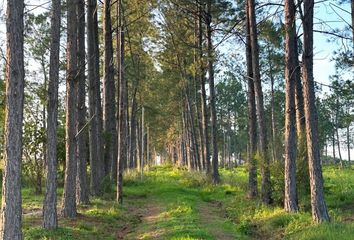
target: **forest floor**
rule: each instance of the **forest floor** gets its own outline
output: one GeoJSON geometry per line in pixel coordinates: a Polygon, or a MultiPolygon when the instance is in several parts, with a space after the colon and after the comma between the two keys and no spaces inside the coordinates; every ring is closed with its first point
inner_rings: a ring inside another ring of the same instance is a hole
{"type": "Polygon", "coordinates": [[[118,206],[114,201],[115,194],[113,190],[109,191],[100,199],[96,198],[92,199],[90,205],[80,207],[77,219],[59,219],[60,228],[54,231],[46,231],[41,228],[41,207],[43,196],[34,195],[30,189],[23,189],[24,226],[23,227],[25,239],[130,239],[214,239],[218,240],[243,239],[354,239],[354,171],[349,169],[341,170],[334,167],[326,167],[324,171],[326,198],[332,220],[331,224],[316,225],[311,223],[311,219],[308,196],[300,200],[301,213],[285,214],[280,205],[266,206],[262,205],[259,201],[247,199],[245,191],[247,184],[247,173],[245,168],[241,167],[230,170],[220,169],[222,183],[214,187],[201,173],[191,173],[169,166],[152,167],[146,172],[143,181],[136,172],[126,174],[124,185],[124,201],[123,206],[118,206]]]}

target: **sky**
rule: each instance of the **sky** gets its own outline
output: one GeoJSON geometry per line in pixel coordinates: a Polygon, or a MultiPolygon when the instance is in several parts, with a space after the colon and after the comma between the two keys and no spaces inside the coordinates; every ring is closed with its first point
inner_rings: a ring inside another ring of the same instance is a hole
{"type": "MultiPolygon", "coordinates": [[[[326,84],[330,84],[330,76],[335,73],[334,62],[331,61],[332,53],[340,47],[339,42],[328,42],[329,36],[321,33],[314,33],[314,75],[315,81],[326,84]]],[[[314,20],[315,24],[314,28],[316,29],[325,31],[332,28],[333,29],[342,28],[348,25],[345,22],[350,23],[350,4],[348,3],[341,6],[344,10],[344,11],[334,6],[335,0],[328,0],[326,1],[320,1],[320,3],[315,6],[315,11],[314,20]],[[321,23],[326,20],[326,24],[321,23]]],[[[41,12],[50,6],[48,4],[44,4],[43,7],[37,8],[33,5],[40,5],[44,3],[50,3],[48,0],[28,0],[24,1],[29,5],[26,9],[35,9],[31,12],[41,12]]],[[[1,59],[5,48],[5,18],[0,18],[0,57],[1,59]]],[[[6,11],[6,0],[0,0],[0,16],[4,15],[6,11]]],[[[328,92],[330,90],[326,87],[322,87],[324,92],[328,92]]],[[[347,155],[347,151],[343,149],[343,156],[347,155]]],[[[235,51],[243,51],[242,48],[236,48],[235,51]]],[[[354,158],[354,148],[351,154],[354,158]]],[[[275,2],[280,0],[274,0],[273,2],[275,2]]],[[[267,1],[260,1],[263,3],[267,1]]],[[[235,52],[231,52],[233,55],[235,52]]]]}

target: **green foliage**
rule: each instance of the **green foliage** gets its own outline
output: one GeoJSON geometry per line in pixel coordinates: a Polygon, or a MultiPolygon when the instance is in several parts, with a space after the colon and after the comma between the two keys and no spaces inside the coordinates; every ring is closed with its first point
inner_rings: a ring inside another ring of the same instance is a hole
{"type": "Polygon", "coordinates": [[[274,161],[276,162],[271,162],[270,166],[271,174],[271,180],[273,193],[272,194],[273,199],[275,204],[279,206],[283,206],[284,192],[284,166],[284,162],[282,161],[274,161]]]}

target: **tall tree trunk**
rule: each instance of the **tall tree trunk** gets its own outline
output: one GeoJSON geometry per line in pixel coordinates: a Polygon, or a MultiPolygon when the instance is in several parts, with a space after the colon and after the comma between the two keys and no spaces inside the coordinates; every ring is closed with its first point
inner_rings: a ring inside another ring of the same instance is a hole
{"type": "Polygon", "coordinates": [[[335,117],[335,130],[337,141],[338,152],[340,163],[341,168],[343,168],[343,161],[342,157],[340,144],[339,131],[338,115],[339,113],[338,114],[339,103],[337,98],[336,103],[336,108],[335,112],[336,110],[335,117]]]}
{"type": "MultiPolygon", "coordinates": [[[[270,71],[271,89],[271,120],[272,138],[272,154],[273,162],[275,162],[277,160],[275,143],[276,137],[276,124],[275,117],[274,100],[274,78],[271,72],[272,70],[272,66],[270,66],[270,71]]],[[[267,61],[271,62],[270,59],[267,61]]],[[[270,56],[270,53],[269,54],[270,56]]]]}
{"type": "Polygon", "coordinates": [[[317,112],[315,104],[315,97],[313,73],[313,22],[314,0],[304,0],[304,9],[303,30],[304,36],[303,44],[304,49],[303,58],[304,104],[306,124],[307,147],[309,167],[311,197],[312,217],[315,222],[326,222],[330,221],[324,197],[323,182],[322,170],[320,160],[320,152],[318,140],[317,117],[317,112]]]}
{"type": "Polygon", "coordinates": [[[112,164],[117,158],[117,137],[116,126],[115,113],[116,115],[115,106],[115,94],[114,71],[113,53],[112,36],[111,9],[111,0],[104,0],[104,18],[103,22],[104,40],[104,67],[103,90],[103,104],[104,108],[103,115],[103,125],[105,136],[104,142],[105,142],[104,150],[105,148],[104,159],[105,166],[104,167],[106,177],[111,174],[112,164]]]}
{"type": "MultiPolygon", "coordinates": [[[[43,174],[46,163],[47,157],[47,142],[46,140],[42,142],[42,154],[41,152],[42,157],[38,164],[39,164],[39,168],[37,172],[37,180],[38,192],[35,193],[42,194],[42,190],[43,174]]],[[[42,56],[41,61],[42,68],[44,80],[43,85],[43,87],[46,91],[48,87],[48,76],[46,70],[46,66],[44,58],[44,56],[42,56]]],[[[42,126],[45,132],[47,132],[47,111],[46,104],[42,104],[42,126]]]]}
{"type": "Polygon", "coordinates": [[[22,232],[21,228],[22,222],[21,191],[21,173],[22,151],[22,136],[24,93],[24,77],[25,73],[24,68],[24,33],[23,35],[24,27],[23,19],[24,13],[24,0],[15,0],[11,1],[7,1],[6,29],[7,33],[6,46],[6,94],[5,117],[5,142],[4,167],[2,191],[1,221],[0,230],[0,238],[6,240],[22,240],[22,232]]]}
{"type": "Polygon", "coordinates": [[[212,16],[211,9],[212,1],[208,0],[207,5],[206,27],[207,27],[207,48],[208,63],[209,87],[210,103],[211,125],[211,140],[213,152],[212,157],[212,179],[215,184],[220,183],[220,178],[218,168],[218,159],[217,130],[217,126],[216,103],[216,96],[214,82],[214,67],[213,65],[214,59],[212,40],[212,31],[211,27],[212,21],[212,16]]]}
{"type": "Polygon", "coordinates": [[[77,204],[89,204],[89,192],[87,180],[87,139],[88,135],[85,128],[86,122],[86,115],[87,109],[85,104],[86,96],[86,87],[85,66],[86,64],[85,53],[85,1],[84,0],[78,0],[78,55],[78,106],[78,130],[77,139],[78,143],[77,148],[78,159],[77,166],[77,176],[76,181],[77,185],[76,194],[76,198],[77,204]]]}
{"type": "Polygon", "coordinates": [[[59,75],[59,70],[60,66],[59,62],[60,44],[61,7],[61,0],[52,0],[51,31],[50,56],[49,82],[48,85],[47,128],[47,148],[46,171],[46,191],[43,206],[43,227],[46,229],[54,229],[58,227],[57,214],[57,191],[56,193],[57,185],[57,132],[58,110],[58,97],[59,75]]]}
{"type": "Polygon", "coordinates": [[[343,161],[341,151],[340,140],[339,135],[339,131],[338,127],[336,127],[336,131],[335,129],[337,140],[337,145],[339,158],[341,167],[343,168],[343,161]]]}
{"type": "Polygon", "coordinates": [[[335,145],[335,129],[333,129],[332,132],[332,148],[333,154],[332,152],[333,155],[333,159],[335,163],[336,156],[335,145]]]}
{"type": "Polygon", "coordinates": [[[129,147],[130,151],[129,158],[129,168],[132,169],[136,166],[137,154],[136,134],[137,122],[136,118],[137,106],[136,96],[137,92],[137,87],[135,87],[133,91],[132,101],[131,105],[132,107],[131,111],[130,126],[130,130],[129,147]]]}
{"type": "Polygon", "coordinates": [[[140,167],[141,173],[141,180],[143,179],[144,173],[144,168],[145,162],[144,158],[145,154],[145,140],[144,123],[145,114],[144,110],[144,106],[142,106],[141,124],[141,163],[140,167]]]}
{"type": "Polygon", "coordinates": [[[256,18],[255,9],[255,0],[248,0],[249,15],[250,35],[251,40],[252,62],[253,76],[255,92],[255,97],[256,101],[258,122],[259,136],[259,148],[261,157],[263,161],[261,171],[262,178],[261,191],[261,198],[264,203],[269,204],[272,202],[271,193],[270,171],[269,166],[269,158],[267,154],[267,138],[265,118],[262,87],[260,76],[259,57],[259,50],[257,34],[256,18]]]}
{"type": "Polygon", "coordinates": [[[350,140],[350,125],[348,125],[346,129],[347,140],[347,144],[348,158],[348,164],[350,167],[351,163],[351,158],[350,149],[351,151],[350,145],[351,147],[350,140]]]}
{"type": "Polygon", "coordinates": [[[192,171],[192,157],[191,150],[192,152],[190,141],[190,136],[188,127],[188,123],[186,115],[185,109],[183,109],[182,116],[182,122],[184,139],[185,145],[186,157],[186,161],[189,173],[190,172],[192,171]]]}
{"type": "Polygon", "coordinates": [[[204,152],[203,129],[202,124],[201,99],[199,96],[198,90],[201,83],[200,79],[202,74],[200,70],[200,66],[197,64],[201,64],[201,59],[198,59],[199,55],[199,48],[202,46],[199,46],[199,18],[200,14],[198,1],[196,1],[196,10],[198,13],[194,20],[194,43],[196,47],[193,51],[194,72],[194,82],[193,86],[195,103],[194,111],[196,114],[196,125],[197,123],[196,132],[197,132],[196,141],[199,146],[198,151],[199,159],[201,168],[200,170],[206,169],[206,164],[204,152]]]}
{"type": "Polygon", "coordinates": [[[124,165],[127,161],[127,135],[126,131],[128,131],[127,126],[127,117],[126,115],[127,111],[126,96],[127,92],[125,79],[124,74],[124,34],[122,20],[122,12],[123,12],[121,8],[122,4],[121,0],[118,0],[117,5],[118,30],[119,38],[119,46],[117,46],[117,58],[119,73],[119,104],[118,109],[119,113],[119,117],[117,120],[117,124],[119,125],[118,140],[118,153],[117,176],[117,194],[116,199],[118,203],[123,204],[123,177],[124,165]]]}
{"type": "MultiPolygon", "coordinates": [[[[304,109],[303,88],[301,80],[301,67],[299,62],[298,55],[297,37],[294,37],[295,45],[295,54],[294,58],[296,67],[293,74],[295,75],[296,79],[295,99],[296,113],[296,123],[297,135],[300,141],[301,137],[304,133],[305,129],[305,122],[304,109]]],[[[303,140],[306,141],[306,139],[303,140]]]]}
{"type": "Polygon", "coordinates": [[[77,46],[77,14],[76,10],[77,5],[76,0],[68,0],[67,3],[68,12],[67,17],[67,63],[66,96],[66,161],[64,185],[64,190],[62,208],[62,213],[63,217],[69,217],[71,218],[76,217],[76,183],[75,185],[77,169],[77,142],[75,137],[77,129],[76,130],[77,118],[77,46]]]}
{"type": "Polygon", "coordinates": [[[254,198],[258,195],[257,180],[257,169],[255,156],[256,152],[257,144],[257,135],[256,116],[256,112],[255,93],[253,81],[253,75],[251,43],[250,32],[248,0],[246,3],[246,53],[247,71],[248,93],[248,152],[247,156],[248,160],[248,170],[249,174],[248,191],[248,198],[254,198]]]}
{"type": "Polygon", "coordinates": [[[191,100],[189,96],[188,91],[185,92],[187,92],[186,94],[187,116],[190,127],[191,140],[194,152],[194,156],[195,162],[194,166],[196,170],[197,169],[201,170],[201,165],[199,153],[199,146],[197,141],[197,137],[196,130],[194,124],[195,121],[193,111],[191,104],[191,100]]]}
{"type": "Polygon", "coordinates": [[[199,2],[198,27],[198,44],[199,60],[199,64],[200,92],[201,103],[202,121],[202,134],[203,132],[204,156],[207,175],[211,173],[210,151],[209,128],[209,117],[207,103],[207,98],[205,85],[206,81],[204,73],[205,71],[203,57],[203,22],[202,24],[203,14],[204,13],[202,4],[199,2]]]}
{"type": "Polygon", "coordinates": [[[87,15],[87,33],[88,65],[89,94],[89,111],[91,120],[89,135],[90,147],[90,151],[91,189],[91,194],[96,196],[100,194],[102,190],[101,187],[101,182],[104,175],[104,166],[102,150],[103,150],[102,133],[102,110],[100,92],[99,62],[98,22],[97,17],[97,0],[88,0],[87,15]]]}
{"type": "Polygon", "coordinates": [[[296,67],[294,57],[297,54],[294,54],[296,41],[293,40],[296,38],[296,29],[295,18],[296,10],[294,0],[285,0],[285,26],[286,30],[285,49],[285,68],[286,90],[285,119],[285,190],[284,207],[286,212],[294,212],[298,211],[297,200],[296,177],[296,120],[295,99],[296,77],[293,73],[294,73],[296,67]]]}

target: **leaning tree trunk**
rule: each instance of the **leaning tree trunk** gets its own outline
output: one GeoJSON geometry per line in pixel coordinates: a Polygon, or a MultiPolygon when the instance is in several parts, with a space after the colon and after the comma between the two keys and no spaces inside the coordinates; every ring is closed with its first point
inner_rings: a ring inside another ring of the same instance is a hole
{"type": "Polygon", "coordinates": [[[258,195],[257,180],[257,169],[255,156],[256,152],[257,144],[257,134],[256,117],[256,113],[255,94],[253,81],[252,58],[250,31],[248,7],[248,2],[246,2],[246,51],[247,71],[248,93],[248,154],[247,152],[248,164],[249,179],[248,186],[248,198],[254,198],[258,195]]]}
{"type": "Polygon", "coordinates": [[[103,151],[102,136],[102,112],[100,92],[99,62],[98,24],[97,17],[97,0],[89,0],[87,10],[87,33],[88,38],[87,42],[88,56],[88,68],[89,90],[89,108],[90,118],[92,118],[90,125],[89,138],[90,144],[90,151],[91,189],[91,194],[98,196],[101,192],[101,184],[104,173],[104,167],[102,149],[103,151]]]}
{"type": "Polygon", "coordinates": [[[315,104],[315,95],[313,73],[313,24],[314,0],[304,0],[304,8],[303,31],[304,35],[303,44],[304,51],[303,56],[303,71],[304,93],[304,104],[306,124],[306,130],[307,144],[309,168],[310,180],[311,197],[312,217],[315,222],[327,222],[331,220],[328,213],[326,204],[324,199],[323,180],[320,158],[320,152],[318,140],[317,117],[317,112],[315,104]]]}
{"type": "Polygon", "coordinates": [[[211,9],[212,1],[210,0],[207,3],[207,14],[206,18],[207,36],[207,44],[208,66],[209,88],[210,102],[211,124],[211,140],[213,152],[212,157],[212,179],[214,183],[220,183],[220,178],[218,168],[218,159],[217,130],[217,126],[216,103],[216,96],[214,82],[214,69],[213,62],[214,58],[213,54],[212,37],[212,28],[211,30],[212,16],[211,9]]]}
{"type": "Polygon", "coordinates": [[[61,0],[52,0],[51,32],[50,57],[49,82],[48,85],[47,128],[47,148],[46,171],[46,191],[43,206],[43,227],[47,229],[54,229],[58,227],[57,218],[57,142],[57,131],[58,109],[58,97],[59,75],[59,71],[60,35],[61,13],[61,0]]]}
{"type": "Polygon", "coordinates": [[[104,39],[104,67],[103,90],[104,94],[103,103],[104,108],[103,115],[103,122],[105,137],[105,146],[104,161],[105,165],[104,167],[106,177],[111,174],[112,164],[117,158],[117,137],[116,126],[115,113],[116,115],[115,106],[115,93],[114,70],[113,54],[112,35],[111,12],[111,0],[104,0],[104,19],[103,23],[104,39]]]}
{"type": "Polygon", "coordinates": [[[257,34],[256,18],[255,7],[255,0],[248,0],[248,11],[249,15],[250,35],[251,41],[252,59],[253,79],[254,81],[255,95],[257,110],[258,121],[259,137],[259,145],[261,157],[263,161],[262,166],[261,173],[262,177],[261,192],[261,198],[264,203],[269,204],[272,202],[271,193],[270,171],[269,166],[269,158],[267,154],[267,138],[265,118],[262,87],[260,76],[259,57],[259,50],[257,34]]]}
{"type": "Polygon", "coordinates": [[[14,0],[12,1],[7,1],[6,29],[7,33],[6,54],[6,94],[5,117],[5,142],[4,167],[2,191],[1,221],[0,230],[0,238],[6,240],[22,240],[22,234],[21,227],[22,223],[21,192],[21,171],[22,149],[22,135],[23,115],[24,93],[24,46],[23,48],[24,40],[23,34],[24,28],[23,18],[24,12],[24,0],[14,0]]]}
{"type": "Polygon", "coordinates": [[[67,19],[67,59],[66,100],[66,163],[64,185],[64,190],[62,206],[62,213],[63,217],[76,217],[76,186],[77,158],[76,138],[75,137],[76,133],[77,113],[77,18],[76,7],[77,5],[75,0],[68,0],[67,3],[68,10],[67,19]]]}
{"type": "Polygon", "coordinates": [[[285,69],[286,91],[285,118],[285,188],[284,207],[286,212],[294,212],[298,211],[297,200],[296,177],[296,121],[295,98],[296,77],[294,73],[296,67],[294,57],[295,56],[294,51],[296,50],[294,38],[296,38],[296,33],[295,16],[296,10],[294,0],[285,0],[285,28],[286,32],[285,47],[285,69]]]}
{"type": "Polygon", "coordinates": [[[87,180],[87,137],[88,135],[86,129],[86,113],[87,111],[85,103],[86,97],[86,90],[85,63],[86,65],[85,56],[85,0],[78,0],[78,63],[78,102],[77,106],[78,110],[78,130],[77,139],[78,143],[77,148],[78,159],[77,166],[77,176],[76,181],[77,185],[76,194],[78,204],[89,204],[89,192],[87,180]]]}

